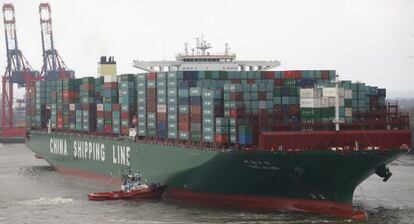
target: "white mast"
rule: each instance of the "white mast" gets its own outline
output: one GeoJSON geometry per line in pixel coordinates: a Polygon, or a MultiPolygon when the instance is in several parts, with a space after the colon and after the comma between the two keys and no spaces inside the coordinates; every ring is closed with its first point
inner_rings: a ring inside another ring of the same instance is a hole
{"type": "Polygon", "coordinates": [[[335,90],[336,94],[335,95],[335,119],[334,121],[335,125],[335,129],[338,133],[340,131],[340,127],[339,110],[339,86],[338,88],[339,82],[339,76],[340,75],[336,74],[335,79],[335,90]]]}

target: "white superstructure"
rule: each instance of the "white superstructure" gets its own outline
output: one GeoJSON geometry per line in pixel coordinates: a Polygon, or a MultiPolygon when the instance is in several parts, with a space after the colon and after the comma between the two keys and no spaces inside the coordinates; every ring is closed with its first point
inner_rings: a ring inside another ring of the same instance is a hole
{"type": "Polygon", "coordinates": [[[159,61],[142,61],[134,60],[133,65],[135,67],[149,72],[166,71],[239,71],[259,71],[272,69],[280,65],[280,62],[276,60],[272,61],[237,61],[235,53],[230,53],[228,45],[226,42],[224,53],[211,53],[206,50],[211,48],[210,43],[207,43],[202,36],[201,38],[196,38],[196,48],[192,48],[190,53],[186,42],[184,52],[177,55],[176,57],[176,61],[167,61],[163,60],[159,61]]]}

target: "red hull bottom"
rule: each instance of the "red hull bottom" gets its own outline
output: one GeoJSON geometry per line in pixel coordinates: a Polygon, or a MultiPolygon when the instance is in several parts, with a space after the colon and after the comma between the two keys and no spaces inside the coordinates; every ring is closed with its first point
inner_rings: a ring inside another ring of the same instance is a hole
{"type": "Polygon", "coordinates": [[[82,170],[64,167],[65,166],[53,166],[56,171],[63,174],[72,176],[76,176],[87,180],[99,183],[101,183],[114,187],[119,187],[121,184],[121,179],[119,178],[115,178],[107,175],[99,174],[82,170]]]}
{"type": "Polygon", "coordinates": [[[336,217],[353,219],[358,221],[367,220],[366,212],[353,210],[352,203],[341,203],[337,202],[316,200],[275,197],[265,197],[241,195],[227,195],[208,193],[192,192],[174,189],[168,189],[165,196],[175,200],[182,200],[192,202],[196,202],[200,204],[219,206],[253,210],[272,211],[292,211],[301,212],[331,216],[336,217]]]}
{"type": "MultiPolygon", "coordinates": [[[[241,195],[225,195],[209,193],[202,193],[185,191],[167,188],[167,192],[164,196],[172,199],[193,202],[197,202],[197,204],[202,204],[238,208],[252,210],[283,211],[293,211],[324,215],[344,218],[348,218],[356,220],[367,220],[367,215],[362,211],[354,211],[351,203],[342,203],[327,201],[304,199],[298,199],[277,197],[260,197],[241,195]]],[[[122,181],[118,178],[113,178],[109,176],[61,166],[55,166],[56,171],[68,175],[76,176],[97,182],[107,184],[113,186],[119,186],[122,181]]]]}

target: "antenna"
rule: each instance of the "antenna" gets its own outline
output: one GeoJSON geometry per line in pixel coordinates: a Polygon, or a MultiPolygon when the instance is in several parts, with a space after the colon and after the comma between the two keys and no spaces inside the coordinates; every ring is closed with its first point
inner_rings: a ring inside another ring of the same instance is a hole
{"type": "Polygon", "coordinates": [[[210,43],[206,43],[208,42],[204,41],[204,38],[203,33],[201,37],[202,38],[194,38],[196,39],[196,43],[197,53],[197,55],[199,51],[197,50],[201,50],[201,54],[204,55],[206,54],[206,50],[210,49],[212,47],[210,43]]]}
{"type": "MultiPolygon", "coordinates": [[[[197,37],[193,39],[197,40],[196,41],[196,47],[197,51],[196,53],[198,56],[199,51],[198,53],[199,39],[201,38],[197,37]]],[[[194,48],[193,50],[193,55],[194,53],[194,48]]]]}
{"type": "Polygon", "coordinates": [[[162,51],[163,59],[165,62],[165,42],[163,42],[162,48],[163,46],[162,51]]]}
{"type": "Polygon", "coordinates": [[[227,43],[225,43],[225,55],[229,55],[229,44],[227,43]]]}
{"type": "Polygon", "coordinates": [[[188,55],[188,45],[187,41],[184,45],[184,49],[185,55],[188,55]]]}

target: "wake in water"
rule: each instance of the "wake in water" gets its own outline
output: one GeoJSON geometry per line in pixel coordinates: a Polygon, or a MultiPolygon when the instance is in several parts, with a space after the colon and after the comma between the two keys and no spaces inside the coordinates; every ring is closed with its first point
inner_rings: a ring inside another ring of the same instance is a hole
{"type": "Polygon", "coordinates": [[[20,204],[31,206],[40,205],[56,205],[61,204],[72,203],[74,200],[71,198],[64,198],[60,197],[52,198],[47,198],[41,197],[41,198],[34,200],[29,200],[20,202],[20,204]]]}

